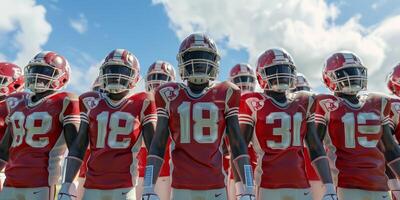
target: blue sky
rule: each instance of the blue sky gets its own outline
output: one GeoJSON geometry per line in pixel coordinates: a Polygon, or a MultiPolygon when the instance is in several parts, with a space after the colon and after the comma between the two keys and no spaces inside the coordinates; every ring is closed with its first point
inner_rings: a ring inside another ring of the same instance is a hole
{"type": "Polygon", "coordinates": [[[251,5],[241,6],[245,1],[239,0],[232,1],[224,0],[217,1],[209,0],[195,2],[182,0],[119,0],[108,1],[25,0],[20,0],[29,11],[19,14],[0,14],[0,16],[18,25],[10,28],[0,20],[0,59],[15,60],[22,66],[26,59],[17,59],[18,52],[27,47],[25,54],[29,54],[29,49],[33,49],[31,55],[36,49],[53,50],[63,55],[70,61],[73,71],[73,79],[68,89],[79,93],[88,89],[97,71],[96,67],[108,52],[115,48],[126,48],[137,56],[141,64],[141,71],[143,76],[151,62],[159,59],[168,61],[177,66],[175,57],[181,39],[192,31],[205,31],[215,38],[222,52],[221,71],[219,79],[223,80],[227,78],[230,67],[239,62],[249,62],[254,65],[256,57],[264,50],[273,46],[279,46],[288,49],[303,68],[298,70],[305,73],[310,79],[317,91],[325,91],[319,80],[320,73],[315,73],[316,68],[320,71],[322,60],[330,52],[341,49],[350,49],[368,58],[366,63],[371,63],[373,73],[383,68],[385,72],[390,71],[388,65],[394,64],[398,58],[393,58],[399,47],[389,47],[394,41],[387,35],[396,34],[398,30],[389,30],[382,22],[400,15],[400,7],[395,0],[357,0],[351,1],[295,0],[298,4],[294,5],[277,1],[278,6],[258,1],[247,1],[251,5]],[[51,30],[44,31],[40,44],[30,48],[14,41],[19,32],[24,30],[28,38],[32,31],[32,41],[42,31],[40,23],[46,23],[51,26],[51,30]],[[29,9],[40,6],[45,9],[44,19],[36,26],[24,29],[24,22],[29,23],[29,15],[40,17],[34,9],[30,14],[29,9]],[[329,38],[342,38],[356,41],[354,45],[346,41],[339,43],[335,41],[318,46],[329,38]],[[305,15],[303,16],[279,11],[283,6],[305,15]],[[310,45],[310,53],[297,47],[310,45]],[[305,33],[300,36],[293,36],[293,30],[305,33]],[[316,37],[306,31],[315,30],[316,37]],[[284,25],[278,21],[290,21],[284,25]],[[247,20],[246,13],[251,15],[247,20]],[[376,54],[377,58],[370,57],[376,54]],[[265,13],[266,17],[260,19],[265,13]]]}

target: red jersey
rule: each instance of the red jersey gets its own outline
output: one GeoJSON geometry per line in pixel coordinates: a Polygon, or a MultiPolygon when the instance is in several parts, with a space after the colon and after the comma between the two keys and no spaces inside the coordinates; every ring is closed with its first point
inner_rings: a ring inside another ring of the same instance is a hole
{"type": "Polygon", "coordinates": [[[6,119],[6,118],[8,114],[7,106],[6,105],[6,101],[4,100],[5,101],[0,101],[0,140],[2,139],[5,133],[6,127],[7,129],[6,121],[5,123],[6,119]]]}
{"type": "Polygon", "coordinates": [[[169,118],[169,128],[171,140],[171,144],[172,176],[172,187],[179,189],[204,190],[225,188],[225,174],[223,170],[223,155],[222,148],[223,138],[226,126],[225,119],[238,114],[238,108],[240,97],[240,90],[236,86],[229,82],[223,82],[206,88],[200,95],[193,94],[188,87],[183,84],[175,83],[168,83],[159,87],[155,92],[158,116],[169,118]]]}
{"type": "Polygon", "coordinates": [[[395,136],[398,142],[399,140],[400,142],[400,128],[399,124],[400,120],[400,98],[396,97],[391,97],[390,99],[391,105],[391,109],[390,114],[391,122],[392,122],[390,125],[391,127],[394,131],[395,136]]]}
{"type": "Polygon", "coordinates": [[[315,122],[326,125],[327,134],[325,138],[325,143],[328,150],[327,152],[331,162],[331,166],[335,181],[338,187],[360,189],[374,191],[388,191],[387,180],[385,173],[385,160],[384,156],[377,146],[383,133],[382,125],[390,124],[390,120],[389,116],[390,110],[390,105],[387,98],[374,94],[369,94],[360,99],[360,103],[357,105],[352,104],[346,100],[332,95],[318,95],[316,101],[315,122]]]}
{"type": "Polygon", "coordinates": [[[88,133],[90,146],[90,155],[87,164],[87,172],[84,187],[91,189],[107,189],[126,188],[135,186],[137,167],[136,155],[140,148],[142,143],[142,138],[141,134],[142,128],[145,124],[156,121],[156,110],[154,102],[154,97],[149,93],[139,93],[128,96],[117,103],[113,103],[105,93],[89,92],[79,96],[80,103],[82,123],[88,123],[89,127],[88,133]]]}
{"type": "Polygon", "coordinates": [[[288,99],[288,103],[284,104],[280,104],[267,95],[260,93],[252,93],[244,95],[241,101],[239,118],[241,123],[248,124],[254,127],[253,146],[258,156],[258,164],[255,171],[255,176],[256,184],[263,188],[275,189],[280,188],[309,188],[310,186],[308,182],[305,170],[303,146],[304,144],[303,140],[307,132],[307,122],[313,119],[310,114],[313,104],[313,98],[311,94],[303,92],[299,92],[296,96],[288,99]]]}
{"type": "Polygon", "coordinates": [[[90,154],[90,150],[89,147],[86,151],[82,164],[79,171],[79,176],[80,178],[84,178],[86,177],[87,167],[87,162],[89,158],[90,154]]]}
{"type": "Polygon", "coordinates": [[[61,163],[66,149],[66,145],[63,133],[63,127],[70,123],[79,124],[79,106],[77,96],[65,92],[61,92],[50,95],[35,103],[31,102],[31,95],[27,93],[18,93],[10,95],[6,100],[9,112],[8,117],[11,134],[13,139],[9,151],[9,159],[5,170],[6,178],[4,186],[21,188],[44,187],[55,185],[59,180],[61,173],[61,163]]]}

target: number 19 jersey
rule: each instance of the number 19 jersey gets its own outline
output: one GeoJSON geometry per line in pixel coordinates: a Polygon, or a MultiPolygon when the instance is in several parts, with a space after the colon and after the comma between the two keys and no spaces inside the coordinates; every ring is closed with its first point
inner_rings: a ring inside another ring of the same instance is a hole
{"type": "Polygon", "coordinates": [[[112,103],[105,93],[91,92],[80,95],[81,118],[83,123],[87,123],[89,126],[88,134],[90,143],[90,154],[87,166],[86,178],[84,187],[90,189],[98,189],[102,190],[134,187],[136,183],[137,164],[136,155],[139,150],[142,143],[141,131],[144,125],[156,121],[156,111],[153,94],[147,93],[139,93],[127,96],[117,103],[112,103]]]}
{"type": "Polygon", "coordinates": [[[175,83],[167,83],[158,88],[155,94],[158,116],[169,118],[169,128],[171,139],[171,150],[172,187],[178,189],[207,190],[225,188],[225,175],[223,167],[223,154],[222,150],[223,136],[226,128],[225,119],[238,114],[238,109],[240,98],[240,90],[236,86],[229,82],[223,82],[205,89],[203,93],[199,95],[192,94],[188,87],[183,84],[175,83]]]}
{"type": "Polygon", "coordinates": [[[382,126],[390,123],[389,112],[390,114],[390,105],[387,98],[376,94],[369,94],[361,98],[359,104],[355,105],[342,98],[331,95],[322,94],[317,96],[316,103],[315,122],[326,125],[327,134],[325,137],[325,142],[327,149],[328,156],[331,162],[331,166],[335,181],[338,187],[344,188],[368,190],[371,191],[388,191],[387,180],[385,173],[385,159],[383,153],[379,150],[377,146],[382,136],[383,130],[382,126]]]}
{"type": "Polygon", "coordinates": [[[313,104],[313,98],[311,93],[303,92],[299,92],[285,104],[280,104],[270,97],[261,93],[250,93],[243,96],[240,105],[239,119],[241,124],[248,124],[254,127],[253,146],[258,156],[258,163],[255,172],[255,180],[257,185],[263,188],[273,189],[284,188],[309,188],[310,186],[308,182],[305,167],[303,147],[303,141],[307,131],[307,127],[306,122],[314,120],[311,112],[313,104]]]}

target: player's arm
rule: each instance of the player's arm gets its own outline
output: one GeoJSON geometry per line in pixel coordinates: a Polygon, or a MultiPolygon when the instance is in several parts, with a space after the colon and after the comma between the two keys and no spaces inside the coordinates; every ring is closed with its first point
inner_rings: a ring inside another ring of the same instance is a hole
{"type": "Polygon", "coordinates": [[[226,105],[225,116],[227,132],[226,133],[228,137],[231,150],[231,154],[234,165],[238,174],[242,183],[242,187],[238,186],[237,188],[239,191],[235,192],[239,195],[243,197],[249,196],[250,199],[254,197],[253,191],[254,187],[253,176],[252,168],[247,150],[247,146],[244,138],[241,134],[241,130],[239,124],[239,117],[238,119],[240,100],[240,90],[237,88],[229,88],[226,95],[226,105]]]}
{"type": "Polygon", "coordinates": [[[389,166],[398,179],[400,178],[400,149],[398,145],[395,141],[392,135],[392,132],[390,127],[388,124],[384,124],[386,125],[383,125],[383,134],[381,139],[382,143],[383,144],[385,149],[385,153],[384,154],[389,166]]]}
{"type": "Polygon", "coordinates": [[[76,197],[77,194],[75,186],[72,184],[80,168],[87,149],[89,144],[89,136],[88,138],[89,125],[87,113],[87,109],[81,100],[79,103],[79,108],[82,112],[80,114],[80,122],[78,134],[74,136],[73,130],[76,126],[76,122],[75,124],[73,120],[69,123],[65,123],[64,128],[65,131],[72,131],[70,132],[66,132],[65,134],[65,138],[70,140],[69,153],[65,160],[65,171],[63,183],[61,188],[59,192],[58,199],[68,199],[72,197],[76,197]],[[70,134],[73,136],[66,136],[70,134]]]}
{"type": "Polygon", "coordinates": [[[60,115],[61,122],[63,125],[63,130],[64,136],[68,149],[70,148],[72,144],[75,140],[78,134],[78,129],[77,131],[80,121],[80,116],[79,100],[77,96],[72,94],[67,94],[69,95],[65,97],[63,101],[63,107],[62,111],[60,115]]]}
{"type": "Polygon", "coordinates": [[[11,132],[9,129],[9,127],[7,127],[5,131],[5,133],[0,143],[0,171],[2,171],[7,163],[9,156],[9,149],[12,143],[12,137],[11,132]]]}
{"type": "MultiPolygon", "coordinates": [[[[148,129],[147,142],[145,141],[148,151],[147,161],[143,186],[144,187],[143,196],[142,194],[143,199],[149,199],[153,196],[155,196],[154,187],[160,172],[162,165],[164,161],[164,156],[167,143],[169,135],[169,117],[167,109],[166,109],[168,102],[161,94],[158,90],[155,93],[155,100],[157,111],[157,119],[156,128],[154,134],[154,126],[149,126],[148,129]],[[149,129],[153,128],[153,132],[149,129]],[[152,137],[152,133],[155,135],[152,137]]],[[[152,122],[148,125],[153,124],[152,122]]]]}

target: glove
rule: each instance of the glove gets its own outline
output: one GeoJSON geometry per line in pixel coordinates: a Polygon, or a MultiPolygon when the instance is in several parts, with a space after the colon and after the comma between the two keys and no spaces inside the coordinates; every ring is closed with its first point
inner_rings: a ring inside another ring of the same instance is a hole
{"type": "Polygon", "coordinates": [[[145,200],[160,200],[160,199],[156,193],[154,191],[154,187],[149,187],[151,188],[144,188],[143,195],[142,193],[142,198],[140,199],[145,200]]]}
{"type": "Polygon", "coordinates": [[[58,200],[77,200],[77,191],[76,186],[72,183],[65,183],[67,182],[63,183],[61,188],[58,194],[58,200]]]}
{"type": "Polygon", "coordinates": [[[396,179],[390,179],[388,182],[389,189],[390,189],[394,200],[400,200],[400,181],[399,181],[396,179]]]}
{"type": "Polygon", "coordinates": [[[338,198],[336,192],[335,187],[334,185],[330,183],[331,184],[324,184],[324,188],[325,190],[324,195],[322,199],[323,200],[338,200],[338,198]]]}
{"type": "Polygon", "coordinates": [[[254,194],[252,186],[251,188],[244,189],[242,182],[236,182],[235,185],[236,192],[236,196],[237,200],[254,200],[256,199],[254,194]]]}

